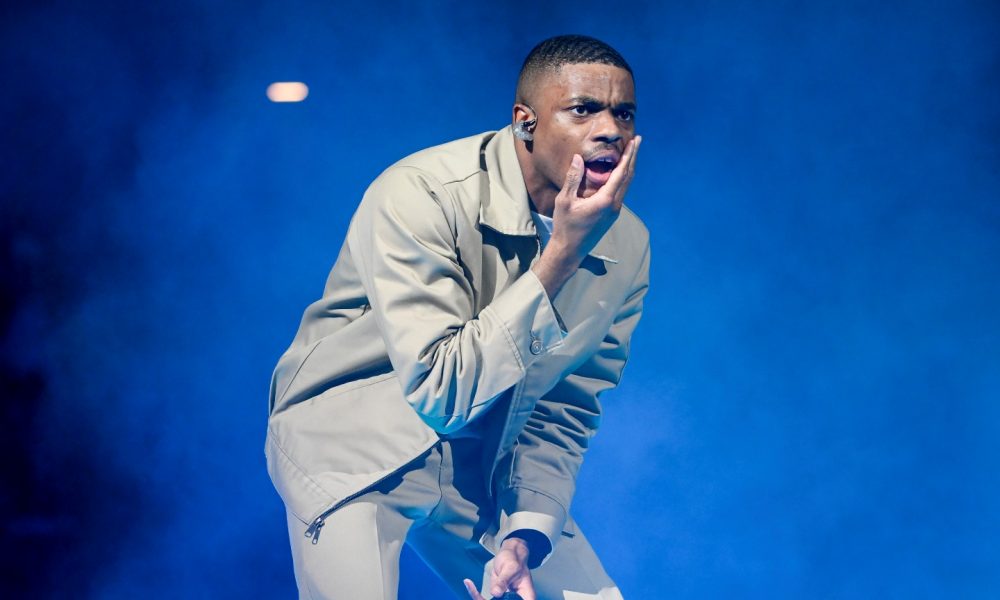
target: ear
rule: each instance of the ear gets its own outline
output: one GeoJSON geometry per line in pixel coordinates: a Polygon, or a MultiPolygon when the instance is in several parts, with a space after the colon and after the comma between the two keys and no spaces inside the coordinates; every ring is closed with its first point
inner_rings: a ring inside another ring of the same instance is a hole
{"type": "MultiPolygon", "coordinates": [[[[536,119],[535,113],[528,105],[521,103],[515,103],[513,107],[512,116],[512,121],[515,125],[519,122],[531,122],[532,127],[536,119]]],[[[530,132],[531,127],[527,128],[530,132]]]]}

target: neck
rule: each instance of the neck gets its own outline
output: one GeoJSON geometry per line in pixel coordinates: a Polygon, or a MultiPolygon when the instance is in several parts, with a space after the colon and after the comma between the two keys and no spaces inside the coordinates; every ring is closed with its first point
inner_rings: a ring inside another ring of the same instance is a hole
{"type": "Polygon", "coordinates": [[[530,201],[535,211],[548,217],[552,217],[555,203],[555,198],[559,191],[553,188],[551,184],[539,173],[534,168],[530,153],[527,149],[525,143],[519,140],[515,140],[515,151],[530,201]]]}

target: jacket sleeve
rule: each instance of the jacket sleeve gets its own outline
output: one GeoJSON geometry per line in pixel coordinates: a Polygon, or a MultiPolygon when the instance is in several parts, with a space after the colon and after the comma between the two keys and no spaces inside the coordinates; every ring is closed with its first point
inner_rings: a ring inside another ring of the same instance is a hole
{"type": "Polygon", "coordinates": [[[565,526],[571,501],[575,491],[575,480],[591,437],[595,434],[600,422],[601,408],[598,395],[618,384],[629,354],[630,338],[641,316],[644,297],[648,288],[649,251],[648,246],[629,295],[618,312],[598,351],[579,368],[562,380],[540,399],[519,436],[512,454],[511,477],[498,491],[499,529],[495,540],[502,541],[515,532],[526,530],[541,532],[548,543],[548,547],[531,545],[530,568],[540,566],[550,555],[565,526]]]}
{"type": "Polygon", "coordinates": [[[553,308],[540,282],[530,269],[477,314],[470,276],[459,260],[455,208],[443,185],[418,168],[395,166],[383,173],[368,189],[347,233],[350,247],[390,359],[407,400],[429,427],[446,434],[464,426],[488,408],[492,401],[523,378],[526,368],[562,343],[563,335],[553,308]]]}

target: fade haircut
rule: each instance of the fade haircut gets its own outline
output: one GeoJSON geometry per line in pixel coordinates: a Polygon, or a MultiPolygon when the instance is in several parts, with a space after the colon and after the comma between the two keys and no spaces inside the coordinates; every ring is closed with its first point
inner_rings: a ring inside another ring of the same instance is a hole
{"type": "Polygon", "coordinates": [[[567,64],[576,64],[599,63],[621,68],[633,75],[632,69],[619,52],[604,42],[588,36],[580,35],[561,35],[544,40],[534,47],[524,61],[518,79],[515,102],[524,103],[537,76],[547,71],[552,73],[567,64]]]}

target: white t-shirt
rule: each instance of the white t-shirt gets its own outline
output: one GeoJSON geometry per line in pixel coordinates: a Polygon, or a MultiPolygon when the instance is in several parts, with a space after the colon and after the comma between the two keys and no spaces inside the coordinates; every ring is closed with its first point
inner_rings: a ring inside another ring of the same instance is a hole
{"type": "Polygon", "coordinates": [[[531,211],[531,215],[535,223],[539,238],[539,240],[542,250],[544,248],[551,237],[553,224],[553,219],[543,215],[534,211],[531,211]]]}

